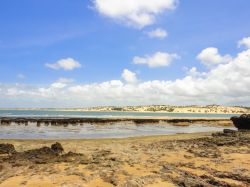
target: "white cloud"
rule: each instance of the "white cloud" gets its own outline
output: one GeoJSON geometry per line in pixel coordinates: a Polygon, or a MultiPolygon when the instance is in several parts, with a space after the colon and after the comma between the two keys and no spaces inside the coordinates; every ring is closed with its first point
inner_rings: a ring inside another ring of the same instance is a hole
{"type": "Polygon", "coordinates": [[[83,66],[80,63],[72,58],[65,58],[67,59],[62,59],[56,62],[57,63],[49,64],[50,63],[45,64],[46,67],[57,70],[62,69],[66,71],[68,71],[73,70],[77,68],[81,68],[83,66]]]}
{"type": "Polygon", "coordinates": [[[152,31],[148,32],[147,31],[147,35],[151,38],[156,38],[163,39],[167,37],[168,35],[167,31],[163,30],[165,29],[158,28],[152,31]]]}
{"type": "Polygon", "coordinates": [[[244,38],[238,42],[238,47],[245,46],[246,48],[250,48],[250,37],[246,37],[244,38]]]}
{"type": "Polygon", "coordinates": [[[70,78],[66,78],[62,77],[58,79],[57,82],[64,83],[70,83],[74,82],[74,79],[70,78]]]}
{"type": "Polygon", "coordinates": [[[229,62],[215,66],[205,72],[200,72],[194,67],[190,69],[184,77],[174,80],[155,80],[142,82],[130,83],[137,80],[136,76],[133,72],[127,73],[123,72],[126,82],[119,80],[112,80],[100,83],[80,84],[69,84],[58,81],[52,84],[45,86],[34,86],[18,84],[9,85],[0,83],[0,107],[61,107],[79,107],[103,105],[131,105],[154,104],[170,104],[174,105],[205,104],[212,104],[210,103],[233,105],[241,105],[250,106],[250,48],[239,53],[236,57],[232,58],[229,62]]]}
{"type": "Polygon", "coordinates": [[[74,82],[74,79],[66,78],[62,77],[60,78],[55,82],[50,85],[50,89],[60,89],[65,88],[69,84],[74,82]]]}
{"type": "Polygon", "coordinates": [[[176,54],[174,53],[172,54],[164,52],[156,52],[155,54],[151,55],[146,55],[143,57],[141,57],[137,56],[133,58],[133,63],[136,64],[145,64],[149,66],[151,68],[153,68],[165,66],[169,66],[174,59],[176,59],[181,58],[176,54]]]}
{"type": "Polygon", "coordinates": [[[51,83],[51,88],[57,88],[55,89],[59,88],[58,89],[66,87],[66,84],[60,82],[56,82],[52,84],[51,83]]]}
{"type": "Polygon", "coordinates": [[[166,11],[175,9],[178,2],[178,0],[93,0],[94,6],[97,11],[101,14],[110,18],[120,21],[125,24],[134,26],[140,28],[153,24],[156,20],[156,17],[166,11]]]}
{"type": "Polygon", "coordinates": [[[201,61],[202,63],[208,67],[212,67],[212,66],[224,63],[227,63],[232,60],[232,57],[229,55],[225,55],[223,56],[219,54],[218,49],[213,47],[208,47],[210,48],[207,48],[203,50],[202,50],[200,54],[198,54],[197,59],[201,61]]]}
{"type": "Polygon", "coordinates": [[[187,69],[187,75],[191,76],[192,77],[200,78],[206,76],[206,73],[204,72],[199,72],[196,67],[191,67],[193,68],[187,69]]]}
{"type": "Polygon", "coordinates": [[[135,83],[138,81],[137,78],[136,73],[133,72],[128,70],[129,69],[124,69],[122,74],[122,78],[128,83],[134,84],[135,83]]]}

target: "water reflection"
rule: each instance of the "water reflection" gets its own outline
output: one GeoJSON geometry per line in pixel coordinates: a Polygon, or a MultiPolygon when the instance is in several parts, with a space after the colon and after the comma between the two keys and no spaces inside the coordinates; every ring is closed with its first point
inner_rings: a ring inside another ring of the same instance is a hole
{"type": "Polygon", "coordinates": [[[49,126],[42,124],[38,127],[35,123],[31,123],[27,126],[23,125],[11,124],[7,126],[1,126],[0,139],[88,139],[111,138],[121,138],[142,136],[165,135],[169,135],[173,134],[182,133],[208,132],[213,131],[221,131],[225,128],[221,127],[216,127],[204,125],[196,124],[189,126],[185,127],[181,127],[164,124],[150,124],[136,125],[133,123],[118,122],[111,125],[84,124],[75,126],[70,125],[68,126],[49,126]]]}

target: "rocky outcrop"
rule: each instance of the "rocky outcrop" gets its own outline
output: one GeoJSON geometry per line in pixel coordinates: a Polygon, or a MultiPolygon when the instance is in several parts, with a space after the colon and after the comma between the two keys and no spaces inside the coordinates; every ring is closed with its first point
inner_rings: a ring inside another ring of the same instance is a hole
{"type": "Polygon", "coordinates": [[[51,149],[56,153],[60,154],[63,153],[64,150],[61,144],[57,142],[56,143],[51,145],[51,149]]]}
{"type": "Polygon", "coordinates": [[[66,162],[75,162],[88,163],[91,161],[84,155],[79,153],[67,152],[69,153],[64,153],[64,149],[62,145],[61,144],[57,142],[57,143],[51,145],[51,147],[45,146],[40,148],[28,150],[27,151],[19,152],[16,151],[14,145],[10,144],[0,144],[0,155],[3,154],[9,154],[6,156],[0,157],[0,164],[3,163],[7,163],[5,162],[12,164],[12,166],[25,166],[35,164],[45,164],[49,163],[66,162]]]}
{"type": "Polygon", "coordinates": [[[12,154],[16,152],[15,147],[11,144],[0,144],[0,154],[12,154]]]}
{"type": "Polygon", "coordinates": [[[235,126],[236,127],[240,130],[250,130],[250,114],[244,114],[239,117],[232,117],[231,119],[233,122],[235,126]]]}
{"type": "Polygon", "coordinates": [[[36,123],[38,127],[41,126],[50,126],[48,125],[55,126],[62,126],[67,127],[65,126],[71,125],[75,126],[78,125],[82,125],[86,123],[91,124],[104,124],[102,125],[108,124],[108,125],[113,123],[122,122],[135,123],[136,125],[145,124],[155,124],[162,123],[174,125],[179,126],[187,126],[193,124],[204,124],[208,125],[210,124],[214,124],[217,126],[233,126],[232,122],[228,119],[206,118],[171,118],[161,119],[163,118],[156,119],[155,117],[149,118],[143,119],[145,118],[125,118],[127,117],[121,118],[56,118],[24,117],[0,117],[0,125],[9,125],[13,124],[22,125],[27,125],[31,123],[36,123]]]}

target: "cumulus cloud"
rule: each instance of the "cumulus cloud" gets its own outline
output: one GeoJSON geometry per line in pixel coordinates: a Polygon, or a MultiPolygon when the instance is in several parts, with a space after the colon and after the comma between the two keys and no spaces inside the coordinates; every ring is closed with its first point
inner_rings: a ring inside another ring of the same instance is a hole
{"type": "Polygon", "coordinates": [[[57,63],[48,64],[50,63],[45,64],[46,67],[56,70],[62,69],[66,71],[70,71],[76,69],[76,68],[80,68],[83,66],[80,63],[72,58],[65,58],[67,59],[62,59],[56,62],[57,63]]]}
{"type": "Polygon", "coordinates": [[[56,82],[52,84],[51,83],[51,88],[60,88],[58,89],[66,87],[66,84],[60,82],[56,82]]]}
{"type": "Polygon", "coordinates": [[[147,31],[147,35],[151,38],[156,38],[163,39],[167,37],[168,35],[167,31],[163,29],[159,28],[156,29],[152,31],[148,32],[147,31]]]}
{"type": "Polygon", "coordinates": [[[188,76],[199,78],[197,77],[202,77],[206,76],[206,73],[204,72],[199,72],[196,67],[191,67],[193,68],[187,69],[187,75],[190,75],[188,76]]]}
{"type": "Polygon", "coordinates": [[[138,81],[137,78],[136,73],[133,72],[128,70],[129,69],[124,69],[122,74],[122,78],[128,83],[134,84],[135,83],[138,81]]]}
{"type": "Polygon", "coordinates": [[[101,14],[115,20],[117,20],[128,25],[131,25],[140,28],[153,24],[156,20],[156,17],[161,14],[167,11],[175,9],[178,2],[177,0],[93,0],[94,6],[97,11],[101,14]]]}
{"type": "Polygon", "coordinates": [[[146,55],[143,57],[141,57],[137,56],[133,58],[133,63],[136,64],[145,64],[149,66],[151,68],[153,68],[165,66],[169,66],[174,59],[176,59],[181,58],[176,54],[174,53],[172,54],[164,52],[156,52],[155,54],[151,55],[146,55]]]}
{"type": "Polygon", "coordinates": [[[156,80],[132,83],[137,80],[136,75],[128,70],[122,72],[122,77],[128,81],[114,80],[99,83],[79,84],[73,84],[57,81],[55,83],[45,86],[37,86],[18,84],[9,85],[0,83],[0,107],[20,106],[21,107],[81,107],[103,105],[131,105],[154,104],[191,105],[189,104],[209,104],[214,103],[232,105],[241,105],[250,106],[250,48],[241,52],[227,63],[223,63],[210,69],[205,72],[199,72],[196,67],[191,68],[184,77],[174,80],[156,80]]]}
{"type": "Polygon", "coordinates": [[[220,55],[218,49],[213,47],[208,47],[210,48],[207,48],[203,50],[202,50],[200,54],[198,54],[197,59],[201,61],[202,63],[208,67],[212,67],[212,66],[224,63],[227,63],[232,60],[232,57],[229,55],[223,55],[225,56],[220,55]]]}
{"type": "Polygon", "coordinates": [[[244,38],[238,42],[238,47],[245,46],[246,48],[250,48],[250,37],[246,37],[244,38]]]}
{"type": "Polygon", "coordinates": [[[64,88],[70,84],[74,82],[74,79],[61,77],[62,78],[60,78],[55,82],[51,84],[49,89],[60,89],[64,88]]]}

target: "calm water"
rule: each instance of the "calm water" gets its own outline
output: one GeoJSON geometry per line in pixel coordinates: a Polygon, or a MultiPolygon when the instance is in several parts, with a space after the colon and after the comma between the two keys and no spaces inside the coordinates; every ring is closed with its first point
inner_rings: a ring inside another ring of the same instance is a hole
{"type": "MultiPolygon", "coordinates": [[[[111,138],[119,138],[143,136],[163,135],[167,135],[181,133],[209,132],[212,131],[222,131],[224,127],[214,127],[203,125],[198,124],[192,125],[188,127],[181,127],[173,126],[166,124],[153,124],[137,125],[132,122],[118,122],[111,125],[106,125],[86,124],[74,126],[70,125],[66,127],[62,126],[58,127],[54,126],[46,126],[42,125],[39,127],[35,126],[37,125],[30,122],[28,126],[22,125],[12,124],[8,126],[0,125],[0,139],[88,139],[111,138]]],[[[33,110],[0,110],[0,117],[86,117],[106,118],[109,117],[120,117],[124,116],[131,117],[151,117],[149,116],[158,117],[195,117],[218,118],[229,118],[233,116],[230,114],[199,114],[165,113],[159,113],[153,112],[149,113],[131,112],[80,112],[58,111],[49,111],[41,110],[43,111],[33,110]]]]}
{"type": "Polygon", "coordinates": [[[226,114],[195,114],[175,113],[167,113],[149,112],[145,113],[141,112],[87,112],[67,111],[49,111],[44,110],[40,111],[36,110],[0,110],[0,117],[8,117],[12,116],[19,117],[96,117],[100,118],[105,117],[117,117],[121,116],[134,117],[147,117],[151,116],[168,117],[196,117],[217,118],[229,118],[233,116],[237,116],[238,115],[226,114]]]}
{"type": "Polygon", "coordinates": [[[112,138],[119,138],[134,137],[143,136],[164,135],[168,135],[180,133],[210,132],[211,131],[222,131],[224,127],[215,127],[197,124],[186,127],[179,127],[166,124],[154,124],[136,125],[131,122],[121,122],[110,125],[96,125],[86,124],[74,126],[70,125],[66,127],[60,126],[61,127],[51,126],[46,126],[42,125],[38,127],[34,124],[30,123],[28,126],[12,124],[8,126],[1,126],[0,139],[89,139],[112,138]]]}

